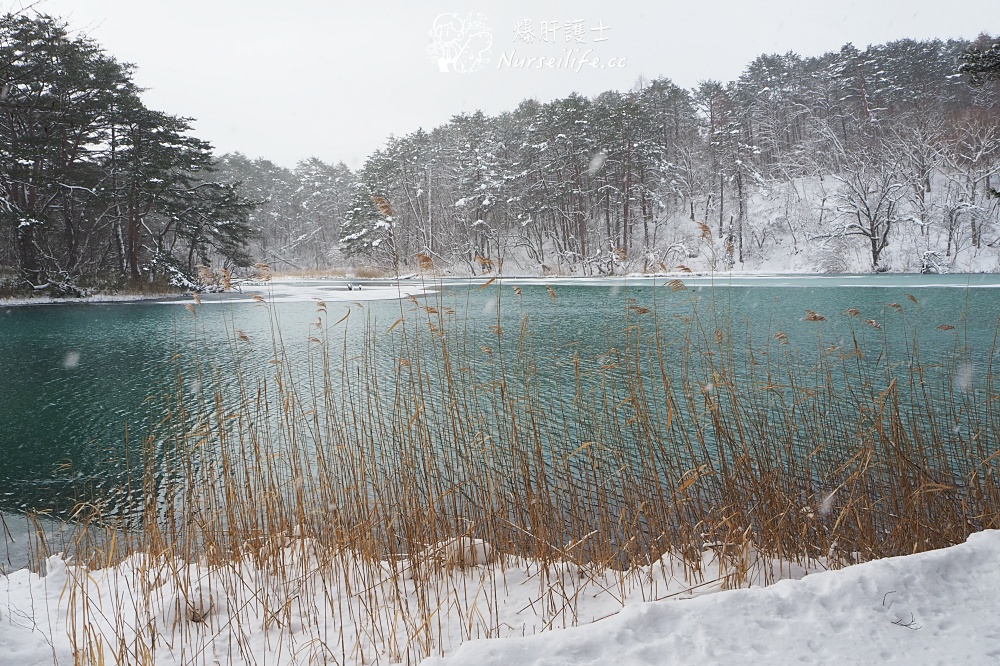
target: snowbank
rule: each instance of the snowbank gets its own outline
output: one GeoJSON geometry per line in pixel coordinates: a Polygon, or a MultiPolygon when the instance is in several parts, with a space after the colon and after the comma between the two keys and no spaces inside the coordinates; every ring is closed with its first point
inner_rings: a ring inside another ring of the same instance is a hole
{"type": "Polygon", "coordinates": [[[347,553],[325,554],[310,550],[309,540],[290,540],[265,567],[246,559],[228,567],[173,563],[134,556],[114,568],[88,571],[49,557],[44,577],[23,569],[0,579],[0,662],[27,666],[73,662],[72,633],[82,642],[82,619],[89,620],[91,635],[104,634],[106,660],[119,635],[133,654],[150,654],[157,664],[216,663],[224,664],[389,663],[406,660],[406,641],[421,636],[432,653],[446,655],[424,660],[425,666],[510,664],[869,663],[985,663],[1000,660],[1000,629],[995,620],[1000,604],[1000,532],[984,532],[953,548],[863,564],[839,571],[806,574],[801,568],[761,564],[745,583],[752,587],[713,594],[734,580],[708,549],[703,570],[723,573],[694,589],[678,561],[668,557],[624,580],[617,572],[593,572],[568,564],[544,566],[514,559],[502,567],[492,562],[487,543],[464,544],[459,565],[449,558],[457,544],[440,544],[421,568],[406,562],[365,563],[347,553]],[[433,601],[424,624],[398,611],[433,601]],[[771,576],[798,578],[759,588],[760,581],[771,576]],[[135,635],[156,626],[156,641],[135,635]],[[587,626],[562,629],[576,621],[587,626]]]}
{"type": "Polygon", "coordinates": [[[17,307],[22,306],[45,305],[80,304],[89,303],[95,304],[108,303],[129,303],[164,299],[165,294],[95,294],[90,296],[80,297],[62,297],[44,296],[9,298],[0,298],[0,307],[17,307]]]}
{"type": "Polygon", "coordinates": [[[808,576],[801,580],[785,580],[765,588],[744,589],[682,601],[665,601],[628,606],[613,617],[588,626],[521,638],[466,642],[449,657],[424,660],[424,666],[479,666],[518,664],[552,665],[623,664],[915,664],[1000,663],[1000,565],[1000,531],[973,534],[965,544],[912,556],[886,559],[808,576]]]}

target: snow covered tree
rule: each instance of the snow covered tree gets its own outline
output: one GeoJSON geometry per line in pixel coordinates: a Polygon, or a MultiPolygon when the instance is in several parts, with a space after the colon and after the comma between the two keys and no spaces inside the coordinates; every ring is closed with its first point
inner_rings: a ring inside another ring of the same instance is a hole
{"type": "Polygon", "coordinates": [[[130,70],[102,53],[98,46],[86,38],[70,38],[65,25],[52,17],[9,14],[0,17],[0,214],[0,224],[16,249],[16,260],[22,279],[35,286],[85,270],[100,266],[85,266],[80,254],[90,245],[106,242],[106,230],[87,223],[95,218],[86,208],[94,201],[105,178],[95,166],[110,130],[107,110],[121,91],[129,87],[130,70]]]}
{"type": "Polygon", "coordinates": [[[337,260],[337,243],[347,210],[351,190],[355,181],[354,175],[348,167],[342,163],[334,165],[327,164],[316,158],[311,158],[299,163],[294,170],[294,176],[298,184],[296,195],[300,220],[297,237],[291,249],[305,261],[308,256],[315,268],[321,268],[335,264],[337,260]]]}
{"type": "Polygon", "coordinates": [[[903,218],[902,209],[908,187],[898,163],[898,157],[881,146],[852,154],[846,161],[852,165],[834,177],[841,184],[835,195],[837,235],[863,238],[867,243],[873,271],[881,271],[887,268],[882,262],[883,254],[888,246],[891,232],[903,218]]]}
{"type": "Polygon", "coordinates": [[[402,177],[401,164],[396,146],[388,149],[376,151],[366,161],[359,173],[341,231],[339,241],[342,251],[347,257],[365,259],[387,269],[397,270],[405,256],[401,256],[395,233],[398,226],[391,197],[395,194],[402,177]]]}
{"type": "MultiPolygon", "coordinates": [[[[1000,80],[1000,41],[996,41],[987,47],[980,45],[974,46],[961,56],[962,65],[958,68],[960,73],[968,75],[968,81],[974,85],[981,85],[988,81],[995,81],[1000,80]]],[[[988,40],[988,37],[983,36],[980,41],[988,40]]]]}
{"type": "Polygon", "coordinates": [[[217,159],[213,165],[222,180],[239,183],[244,195],[258,204],[250,213],[247,220],[254,233],[251,242],[251,252],[259,260],[278,270],[302,268],[305,264],[302,250],[303,238],[299,228],[302,212],[299,198],[300,182],[292,171],[263,158],[251,159],[240,153],[230,153],[217,159]]]}
{"type": "Polygon", "coordinates": [[[943,139],[941,154],[944,164],[943,172],[947,190],[945,202],[945,221],[948,234],[946,257],[950,253],[961,232],[960,224],[967,223],[969,229],[969,240],[974,248],[982,247],[985,233],[995,220],[997,201],[991,196],[995,191],[993,182],[1000,172],[1000,121],[991,111],[974,109],[952,117],[950,125],[943,139]]]}
{"type": "Polygon", "coordinates": [[[64,22],[44,15],[30,16],[26,12],[0,16],[0,237],[0,263],[15,266],[22,281],[35,287],[73,292],[81,278],[112,275],[131,282],[149,278],[152,259],[169,254],[175,263],[213,253],[237,264],[247,261],[243,247],[249,230],[243,223],[246,206],[234,186],[207,178],[211,164],[210,145],[191,136],[189,121],[149,109],[142,103],[129,66],[121,65],[88,38],[70,35],[64,22]]]}

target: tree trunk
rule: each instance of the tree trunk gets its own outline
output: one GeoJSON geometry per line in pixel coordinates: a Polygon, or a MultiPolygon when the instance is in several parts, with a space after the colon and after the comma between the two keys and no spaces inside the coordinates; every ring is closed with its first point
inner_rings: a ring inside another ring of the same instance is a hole
{"type": "Polygon", "coordinates": [[[129,279],[133,282],[139,282],[141,278],[139,266],[140,242],[140,231],[141,219],[137,210],[134,207],[128,212],[126,234],[126,256],[127,272],[129,279]]]}
{"type": "Polygon", "coordinates": [[[18,227],[17,234],[17,240],[21,271],[22,277],[33,285],[41,285],[44,281],[44,273],[39,262],[34,240],[34,225],[26,224],[18,227]]]}
{"type": "Polygon", "coordinates": [[[718,232],[720,239],[723,235],[724,231],[724,205],[723,201],[724,193],[724,178],[720,168],[719,177],[719,227],[718,232]]]}

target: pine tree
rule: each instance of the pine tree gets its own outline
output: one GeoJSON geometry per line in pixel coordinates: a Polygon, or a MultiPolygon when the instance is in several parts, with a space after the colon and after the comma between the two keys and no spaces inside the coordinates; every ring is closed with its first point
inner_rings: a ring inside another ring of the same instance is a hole
{"type": "Polygon", "coordinates": [[[968,75],[969,82],[974,85],[981,85],[988,81],[995,81],[1000,80],[1000,41],[997,41],[987,48],[977,46],[970,49],[960,57],[962,64],[959,68],[959,72],[968,75]]]}

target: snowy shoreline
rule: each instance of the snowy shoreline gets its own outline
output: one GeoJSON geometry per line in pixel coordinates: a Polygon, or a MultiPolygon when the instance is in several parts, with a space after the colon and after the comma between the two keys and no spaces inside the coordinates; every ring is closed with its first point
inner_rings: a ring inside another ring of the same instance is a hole
{"type": "Polygon", "coordinates": [[[1000,658],[1000,631],[995,620],[1000,608],[1000,576],[996,564],[1000,556],[1000,531],[988,531],[971,535],[965,544],[918,554],[872,561],[843,569],[810,575],[800,580],[784,580],[767,587],[735,590],[678,602],[665,601],[626,606],[618,615],[590,625],[528,637],[466,642],[449,656],[424,661],[424,666],[486,666],[522,663],[590,665],[609,664],[771,664],[790,663],[907,664],[996,663],[1000,658]]]}
{"type": "MultiPolygon", "coordinates": [[[[721,575],[696,588],[668,555],[628,580],[555,562],[547,567],[525,560],[443,569],[429,575],[426,583],[453,590],[480,589],[471,606],[493,607],[499,638],[477,639],[450,605],[436,621],[446,626],[443,642],[432,649],[442,656],[423,659],[424,666],[483,666],[513,664],[656,664],[895,663],[983,663],[1000,658],[1000,630],[994,620],[1000,609],[1000,530],[972,534],[964,544],[908,556],[886,558],[827,572],[761,561],[742,589],[722,590],[726,572],[707,550],[703,570],[721,575]],[[576,606],[547,618],[538,584],[544,576],[561,576],[576,606]],[[762,587],[767,571],[783,579],[762,587]]],[[[225,565],[188,564],[135,555],[113,568],[91,570],[75,567],[56,555],[47,559],[45,577],[23,569],[0,578],[0,649],[21,666],[72,662],[72,636],[82,637],[81,617],[111,645],[119,637],[136,641],[136,632],[156,625],[159,637],[152,645],[153,664],[180,663],[195,653],[226,663],[306,664],[317,663],[399,663],[407,654],[390,645],[411,632],[389,620],[390,636],[346,648],[337,636],[347,636],[361,606],[393,594],[416,595],[417,589],[405,562],[366,563],[345,552],[324,555],[306,539],[283,542],[284,572],[269,572],[246,559],[225,565]],[[322,591],[340,596],[319,599],[320,629],[304,624],[319,570],[328,567],[345,586],[322,591]],[[290,594],[299,600],[280,621],[268,621],[263,596],[290,594]],[[352,579],[374,567],[376,586],[360,593],[352,579]],[[317,636],[330,636],[333,644],[317,649],[317,636]]]]}
{"type": "MultiPolygon", "coordinates": [[[[649,273],[632,273],[621,275],[589,276],[579,275],[540,275],[528,273],[505,275],[486,274],[480,275],[443,274],[428,275],[410,274],[397,277],[366,278],[362,279],[331,275],[327,277],[307,277],[285,276],[275,278],[267,282],[252,282],[244,284],[241,289],[200,295],[204,298],[220,294],[232,297],[243,295],[267,293],[273,284],[292,288],[312,285],[316,283],[329,282],[368,286],[380,290],[374,294],[370,288],[367,294],[364,289],[350,290],[350,298],[345,294],[343,299],[368,300],[387,298],[388,289],[415,284],[427,285],[472,282],[483,280],[512,281],[528,283],[587,284],[634,280],[679,279],[703,280],[756,279],[806,279],[815,278],[868,279],[901,278],[907,276],[926,279],[939,277],[956,278],[988,277],[997,274],[989,271],[948,273],[939,275],[915,273],[844,273],[755,271],[708,272],[704,271],[649,273]]],[[[84,297],[54,297],[48,296],[13,298],[0,298],[0,308],[47,305],[126,303],[157,301],[166,302],[191,302],[191,293],[153,293],[147,294],[96,294],[84,297]]]]}
{"type": "Polygon", "coordinates": [[[55,297],[47,296],[20,298],[0,298],[0,308],[32,306],[39,305],[84,304],[127,303],[176,298],[182,298],[184,294],[157,293],[159,294],[98,294],[82,297],[55,297]]]}

